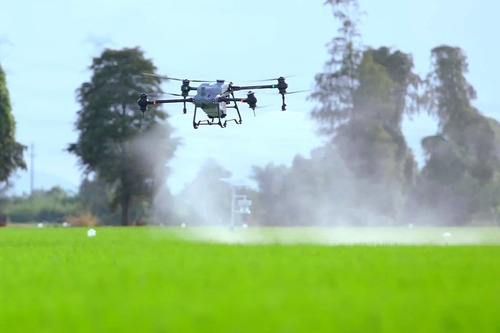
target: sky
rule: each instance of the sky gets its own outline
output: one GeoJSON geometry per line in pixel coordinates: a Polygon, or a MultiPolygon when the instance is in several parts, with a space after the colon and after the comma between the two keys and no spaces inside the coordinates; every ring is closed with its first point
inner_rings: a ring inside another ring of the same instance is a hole
{"type": "MultiPolygon", "coordinates": [[[[302,0],[206,1],[202,0],[176,1],[89,0],[85,1],[61,0],[17,0],[13,11],[0,13],[0,63],[5,71],[16,125],[16,140],[31,148],[25,154],[28,170],[18,172],[11,180],[14,186],[9,193],[29,193],[31,183],[36,189],[48,189],[57,185],[76,193],[82,178],[82,170],[76,157],[66,152],[66,147],[77,140],[78,133],[73,129],[79,107],[75,97],[75,90],[90,79],[92,58],[99,56],[104,48],[139,47],[158,69],[158,73],[172,77],[213,80],[224,79],[239,85],[252,84],[257,80],[281,76],[288,77],[289,90],[314,89],[314,75],[324,70],[324,64],[329,58],[327,44],[337,33],[337,23],[333,17],[331,7],[322,1],[302,0]],[[32,170],[34,182],[29,179],[32,170]]],[[[397,1],[389,0],[359,0],[364,13],[360,27],[363,45],[375,48],[384,46],[412,54],[417,75],[425,76],[430,69],[430,53],[432,48],[444,44],[461,47],[468,57],[469,71],[467,78],[479,94],[474,104],[485,115],[499,119],[500,111],[496,81],[500,74],[496,58],[500,50],[494,31],[500,31],[497,17],[500,3],[490,0],[463,2],[448,0],[397,1]]],[[[308,157],[311,150],[322,145],[325,139],[316,133],[316,125],[309,116],[315,105],[308,97],[308,93],[290,95],[287,100],[288,112],[280,112],[281,100],[277,92],[257,91],[258,104],[268,106],[257,111],[257,117],[243,104],[243,125],[230,124],[224,129],[215,126],[192,129],[192,108],[183,116],[181,105],[173,104],[164,108],[170,116],[169,120],[182,144],[169,164],[172,172],[167,184],[174,193],[178,192],[196,176],[207,159],[213,159],[237,178],[249,178],[253,166],[265,166],[269,163],[290,165],[296,155],[308,157]]],[[[403,129],[409,144],[421,164],[423,159],[420,143],[421,138],[436,132],[436,121],[423,113],[404,122],[403,129]]],[[[177,93],[181,87],[177,81],[164,84],[164,91],[177,93]]]]}

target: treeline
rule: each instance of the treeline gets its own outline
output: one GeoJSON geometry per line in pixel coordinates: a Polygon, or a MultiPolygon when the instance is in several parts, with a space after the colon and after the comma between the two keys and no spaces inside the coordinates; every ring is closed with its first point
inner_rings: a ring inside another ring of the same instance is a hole
{"type": "MultiPolygon", "coordinates": [[[[145,200],[132,202],[129,214],[130,225],[215,225],[229,224],[231,204],[231,188],[219,179],[230,177],[230,173],[213,161],[207,161],[203,167],[203,171],[180,193],[175,196],[165,187],[157,193],[153,201],[145,200]]],[[[109,184],[101,180],[92,180],[86,179],[81,183],[78,193],[70,193],[57,186],[47,190],[36,190],[30,195],[4,196],[0,201],[3,214],[12,223],[24,223],[45,222],[55,224],[67,223],[74,226],[95,225],[121,225],[120,211],[114,203],[113,196],[113,191],[109,184]]]]}
{"type": "Polygon", "coordinates": [[[477,94],[466,78],[468,66],[465,54],[460,48],[443,45],[431,50],[431,70],[424,78],[413,72],[413,60],[410,54],[384,47],[375,48],[362,46],[357,28],[359,4],[355,0],[332,1],[334,15],[340,22],[339,34],[330,43],[331,60],[325,65],[326,71],[316,75],[316,91],[310,96],[320,104],[312,113],[322,133],[329,139],[326,145],[314,151],[310,159],[297,156],[291,167],[275,166],[254,169],[254,177],[259,185],[257,200],[260,207],[258,220],[271,224],[304,225],[398,225],[402,224],[445,225],[497,224],[500,219],[500,124],[494,119],[486,117],[471,104],[477,94]],[[402,117],[425,111],[436,119],[439,131],[434,135],[423,138],[421,143],[425,154],[425,164],[420,171],[402,132],[402,117]]]}
{"type": "Polygon", "coordinates": [[[4,213],[8,216],[10,221],[21,222],[64,222],[67,216],[75,215],[79,213],[79,204],[76,196],[68,194],[66,191],[59,187],[55,187],[49,190],[36,190],[31,196],[15,196],[4,198],[2,204],[4,213]]]}

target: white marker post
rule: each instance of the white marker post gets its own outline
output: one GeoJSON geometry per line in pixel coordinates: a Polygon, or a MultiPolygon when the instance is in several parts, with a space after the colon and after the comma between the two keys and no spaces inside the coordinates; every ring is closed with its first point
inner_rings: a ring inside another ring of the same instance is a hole
{"type": "Polygon", "coordinates": [[[232,193],[231,198],[231,218],[230,225],[232,230],[235,225],[235,214],[252,214],[249,208],[252,204],[251,200],[247,199],[246,195],[236,193],[236,189],[244,189],[249,186],[245,182],[236,180],[229,178],[221,178],[220,180],[227,183],[231,186],[232,193]],[[236,204],[238,205],[238,209],[236,209],[236,204]]]}

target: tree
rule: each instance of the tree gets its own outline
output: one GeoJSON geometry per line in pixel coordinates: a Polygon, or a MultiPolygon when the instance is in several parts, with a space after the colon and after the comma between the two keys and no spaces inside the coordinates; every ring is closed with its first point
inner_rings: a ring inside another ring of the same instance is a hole
{"type": "Polygon", "coordinates": [[[113,198],[113,186],[107,183],[101,178],[94,174],[93,179],[86,177],[81,182],[78,193],[78,199],[84,212],[92,215],[98,217],[100,224],[116,224],[117,215],[111,209],[113,198]]]}
{"type": "Polygon", "coordinates": [[[77,91],[78,101],[81,106],[76,124],[79,135],[77,142],[69,145],[68,151],[78,156],[86,174],[91,174],[103,180],[109,185],[113,194],[112,207],[121,207],[121,225],[128,225],[131,204],[142,204],[145,200],[151,203],[154,192],[163,186],[168,173],[166,162],[172,157],[178,142],[171,138],[171,129],[166,121],[166,114],[156,107],[143,114],[139,112],[136,104],[138,92],[147,92],[151,94],[160,94],[162,78],[142,75],[143,72],[155,73],[156,69],[151,60],[145,59],[142,51],[138,48],[126,48],[121,50],[104,50],[101,56],[94,59],[90,68],[93,72],[90,82],[84,83],[77,91]]]}
{"type": "Polygon", "coordinates": [[[26,147],[15,140],[15,121],[11,112],[11,108],[9,94],[7,87],[5,73],[0,65],[0,184],[4,183],[8,185],[8,181],[13,172],[17,169],[26,169],[26,165],[24,160],[23,153],[26,147]]]}
{"type": "Polygon", "coordinates": [[[397,219],[402,212],[407,194],[413,184],[417,172],[415,159],[407,145],[401,128],[404,114],[411,114],[416,112],[419,100],[418,94],[419,78],[413,72],[413,62],[411,56],[399,51],[392,51],[386,47],[363,49],[357,28],[361,14],[357,0],[328,0],[334,9],[334,17],[341,22],[338,34],[330,44],[331,59],[326,63],[325,72],[316,75],[316,88],[311,98],[318,101],[320,105],[312,111],[312,118],[317,120],[320,131],[332,140],[328,144],[335,145],[342,159],[350,172],[354,191],[352,205],[379,217],[397,219]]]}
{"type": "Polygon", "coordinates": [[[497,217],[500,205],[500,125],[496,120],[484,116],[471,104],[477,95],[474,89],[467,81],[465,75],[468,70],[467,58],[460,48],[443,45],[435,48],[431,51],[432,68],[426,79],[426,107],[429,113],[438,119],[438,134],[424,138],[422,143],[426,156],[426,163],[421,173],[421,177],[414,194],[414,210],[427,211],[438,224],[465,224],[474,218],[491,219],[497,217]]]}
{"type": "Polygon", "coordinates": [[[405,204],[406,197],[413,184],[416,173],[416,163],[414,157],[405,140],[402,130],[402,120],[405,112],[412,113],[416,108],[416,88],[418,84],[418,77],[412,73],[413,62],[410,56],[399,51],[391,52],[388,48],[382,47],[376,50],[369,49],[363,52],[363,57],[358,69],[358,86],[353,92],[352,115],[337,127],[336,134],[333,141],[338,147],[340,154],[356,180],[354,186],[358,188],[355,204],[369,209],[373,212],[394,219],[399,217],[405,204]]]}
{"type": "Polygon", "coordinates": [[[338,32],[338,36],[334,37],[329,44],[329,51],[331,58],[325,65],[325,72],[316,74],[316,81],[317,89],[311,96],[312,99],[317,100],[321,103],[319,107],[313,110],[312,114],[312,118],[318,120],[321,132],[329,135],[333,134],[337,125],[342,123],[351,117],[353,109],[353,93],[358,85],[358,73],[357,69],[362,57],[362,49],[360,38],[360,34],[357,28],[359,21],[360,12],[359,5],[357,0],[327,0],[326,3],[332,4],[333,10],[333,16],[341,22],[338,32]]]}
{"type": "Polygon", "coordinates": [[[416,109],[418,78],[412,71],[413,63],[410,56],[400,51],[392,52],[384,46],[376,50],[368,49],[363,51],[357,29],[360,14],[359,5],[356,0],[328,1],[334,8],[334,17],[341,21],[338,36],[333,39],[330,45],[331,60],[326,63],[325,72],[316,75],[316,91],[310,96],[321,103],[312,113],[312,117],[317,120],[321,132],[331,138],[330,144],[336,146],[342,159],[351,173],[353,181],[352,187],[357,189],[352,204],[395,219],[403,208],[406,191],[412,186],[416,171],[416,164],[413,156],[406,143],[401,129],[404,112],[413,113],[416,109]]]}

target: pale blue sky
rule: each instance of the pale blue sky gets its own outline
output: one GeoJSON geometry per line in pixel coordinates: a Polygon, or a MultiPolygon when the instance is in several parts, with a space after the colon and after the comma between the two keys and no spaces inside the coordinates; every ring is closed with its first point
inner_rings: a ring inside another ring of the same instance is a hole
{"type": "MultiPolygon", "coordinates": [[[[289,80],[290,90],[312,89],[314,74],[322,70],[328,56],[326,45],[336,33],[336,24],[331,13],[331,7],[323,5],[323,1],[300,0],[256,1],[158,1],[102,0],[80,1],[56,0],[41,1],[19,0],[0,16],[0,62],[7,74],[7,82],[17,126],[17,140],[26,145],[35,144],[35,187],[47,189],[56,184],[76,191],[81,176],[76,157],[64,152],[65,147],[76,140],[77,134],[72,127],[79,107],[75,100],[75,90],[90,78],[91,73],[87,68],[104,47],[118,48],[139,46],[158,68],[160,73],[176,77],[211,79],[223,78],[240,85],[257,79],[293,74],[289,80]]],[[[417,74],[425,75],[429,69],[429,55],[432,48],[443,43],[462,47],[468,56],[470,72],[468,78],[478,92],[477,107],[488,116],[499,117],[496,80],[500,75],[496,57],[500,50],[495,38],[499,27],[497,16],[500,5],[495,1],[462,2],[446,0],[397,1],[387,0],[360,0],[361,7],[366,12],[361,29],[364,44],[371,47],[388,46],[414,55],[417,74]]],[[[183,116],[178,105],[167,106],[176,135],[184,141],[171,164],[173,171],[169,184],[175,191],[190,181],[207,158],[214,158],[237,177],[247,177],[253,164],[263,166],[271,162],[289,164],[297,153],[307,157],[310,150],[323,142],[314,133],[315,124],[307,119],[314,103],[306,100],[307,94],[290,96],[288,103],[290,112],[280,113],[280,97],[258,92],[257,97],[260,105],[273,105],[257,113],[256,119],[246,107],[242,126],[231,124],[229,128],[205,127],[195,130],[191,127],[191,115],[183,116]]],[[[408,140],[420,160],[419,139],[435,131],[435,123],[423,116],[403,125],[408,140]]],[[[14,179],[16,193],[29,192],[29,172],[18,172],[14,179]]],[[[176,93],[180,86],[176,83],[167,83],[164,89],[176,93]]],[[[26,162],[31,162],[27,151],[26,162]]]]}

